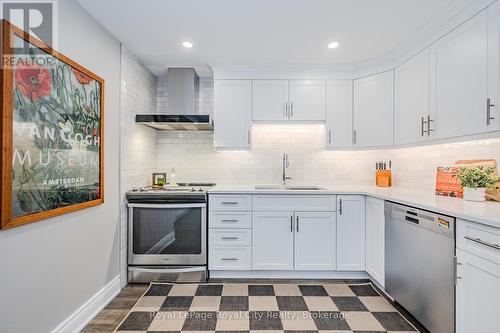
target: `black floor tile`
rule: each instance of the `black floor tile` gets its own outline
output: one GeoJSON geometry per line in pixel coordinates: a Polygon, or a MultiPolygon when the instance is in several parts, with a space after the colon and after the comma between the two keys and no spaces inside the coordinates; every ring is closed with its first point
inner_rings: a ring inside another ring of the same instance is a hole
{"type": "Polygon", "coordinates": [[[249,326],[250,330],[283,330],[282,323],[280,317],[280,313],[277,311],[254,311],[249,313],[249,326]]]}
{"type": "Polygon", "coordinates": [[[377,292],[370,284],[365,284],[367,285],[353,285],[349,286],[350,288],[356,296],[380,296],[377,292]]]}
{"type": "Polygon", "coordinates": [[[275,295],[273,285],[249,285],[248,288],[249,296],[273,296],[275,295]]]}
{"type": "Polygon", "coordinates": [[[163,303],[160,308],[160,311],[188,311],[190,307],[193,300],[193,296],[168,296],[163,303]]]}
{"type": "Polygon", "coordinates": [[[248,296],[222,296],[219,308],[219,311],[248,311],[249,309],[249,301],[248,296]]]}
{"type": "Polygon", "coordinates": [[[415,331],[414,327],[407,321],[397,312],[372,312],[373,316],[377,319],[384,328],[389,331],[415,331]]]}
{"type": "Polygon", "coordinates": [[[368,310],[364,305],[357,297],[345,296],[333,296],[332,299],[335,304],[340,311],[368,311],[368,310]]]}
{"type": "Polygon", "coordinates": [[[311,285],[299,285],[299,288],[303,296],[329,296],[323,286],[311,285]]]}
{"type": "Polygon", "coordinates": [[[146,331],[149,327],[152,321],[154,320],[155,312],[131,312],[124,321],[118,328],[120,330],[128,331],[126,330],[146,331]]]}
{"type": "Polygon", "coordinates": [[[151,286],[145,295],[146,296],[167,296],[172,287],[172,285],[168,284],[152,284],[151,286]]]}
{"type": "Polygon", "coordinates": [[[183,324],[182,331],[215,331],[216,326],[217,322],[217,312],[189,312],[183,324]]]}
{"type": "Polygon", "coordinates": [[[223,285],[199,285],[196,291],[195,296],[220,296],[222,295],[223,285]]]}
{"type": "Polygon", "coordinates": [[[282,311],[308,311],[308,308],[302,296],[276,296],[277,301],[279,310],[282,311]]]}
{"type": "Polygon", "coordinates": [[[332,311],[315,311],[310,313],[318,329],[319,330],[350,330],[350,327],[347,322],[343,316],[340,312],[332,311]]]}

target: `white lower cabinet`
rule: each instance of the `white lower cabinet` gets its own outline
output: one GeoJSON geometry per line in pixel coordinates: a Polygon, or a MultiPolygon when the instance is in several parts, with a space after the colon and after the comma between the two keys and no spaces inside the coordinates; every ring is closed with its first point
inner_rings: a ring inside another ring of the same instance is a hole
{"type": "Polygon", "coordinates": [[[385,287],[385,223],[384,200],[370,197],[366,197],[366,272],[383,287],[385,287]]]}
{"type": "Polygon", "coordinates": [[[344,271],[365,271],[365,197],[361,195],[338,195],[337,201],[337,270],[344,271]]]}
{"type": "Polygon", "coordinates": [[[254,212],[252,222],[252,270],[293,270],[294,244],[294,224],[292,212],[254,212]]]}
{"type": "Polygon", "coordinates": [[[336,231],[335,216],[333,212],[295,212],[295,270],[334,270],[336,266],[335,263],[335,245],[336,231]]]}
{"type": "Polygon", "coordinates": [[[457,262],[458,262],[456,294],[456,333],[498,332],[500,325],[500,264],[488,260],[457,248],[457,262]]]}

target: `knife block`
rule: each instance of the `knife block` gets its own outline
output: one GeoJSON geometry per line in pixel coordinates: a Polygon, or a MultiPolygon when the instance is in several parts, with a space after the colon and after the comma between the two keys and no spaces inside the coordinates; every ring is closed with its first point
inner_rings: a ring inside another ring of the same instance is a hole
{"type": "Polygon", "coordinates": [[[377,170],[376,173],[376,186],[383,187],[388,187],[392,186],[392,174],[391,170],[377,170]]]}

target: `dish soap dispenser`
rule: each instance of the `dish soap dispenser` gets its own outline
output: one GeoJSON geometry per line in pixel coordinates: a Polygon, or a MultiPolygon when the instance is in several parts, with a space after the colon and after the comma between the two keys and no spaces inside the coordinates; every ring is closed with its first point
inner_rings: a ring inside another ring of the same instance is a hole
{"type": "Polygon", "coordinates": [[[177,185],[178,182],[178,178],[176,174],[175,175],[175,170],[173,167],[172,170],[171,175],[170,173],[168,180],[169,178],[169,183],[172,185],[177,185]]]}

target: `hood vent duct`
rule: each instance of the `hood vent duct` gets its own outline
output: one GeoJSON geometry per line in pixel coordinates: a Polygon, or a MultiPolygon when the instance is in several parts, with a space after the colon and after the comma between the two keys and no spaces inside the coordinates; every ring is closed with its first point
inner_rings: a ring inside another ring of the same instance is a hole
{"type": "Polygon", "coordinates": [[[177,130],[200,131],[208,131],[213,130],[213,123],[208,115],[199,115],[199,78],[194,69],[195,68],[169,68],[167,74],[168,108],[167,106],[168,113],[146,114],[136,114],[136,122],[152,127],[159,130],[177,130]]]}

